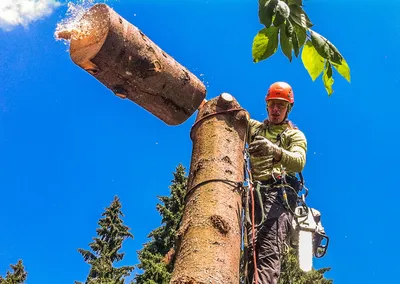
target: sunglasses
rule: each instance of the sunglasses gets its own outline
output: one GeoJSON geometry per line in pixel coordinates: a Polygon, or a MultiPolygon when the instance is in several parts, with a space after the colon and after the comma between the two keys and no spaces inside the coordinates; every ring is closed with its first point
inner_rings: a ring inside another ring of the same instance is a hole
{"type": "Polygon", "coordinates": [[[280,102],[272,101],[267,103],[267,107],[271,108],[275,108],[276,107],[281,110],[285,109],[289,104],[286,102],[280,102]]]}

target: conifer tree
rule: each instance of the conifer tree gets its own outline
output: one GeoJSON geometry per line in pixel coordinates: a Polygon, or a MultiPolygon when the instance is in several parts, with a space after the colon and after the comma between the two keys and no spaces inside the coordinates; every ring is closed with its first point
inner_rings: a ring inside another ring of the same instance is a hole
{"type": "Polygon", "coordinates": [[[144,245],[143,249],[138,252],[140,263],[137,268],[143,270],[143,274],[137,275],[134,283],[139,284],[167,284],[170,280],[174,262],[175,237],[183,214],[184,205],[184,201],[187,185],[187,177],[185,174],[185,169],[181,164],[177,166],[176,170],[173,174],[174,178],[171,182],[170,189],[170,196],[162,196],[158,198],[163,204],[157,204],[157,208],[162,218],[162,225],[151,232],[148,236],[151,240],[144,245]]]}
{"type": "Polygon", "coordinates": [[[329,268],[324,268],[316,270],[314,269],[311,271],[306,273],[300,269],[297,254],[295,250],[291,248],[288,252],[282,259],[281,274],[278,284],[332,284],[333,281],[325,278],[323,274],[331,269],[329,268]]]}
{"type": "Polygon", "coordinates": [[[22,260],[19,260],[17,264],[15,265],[10,265],[12,272],[8,271],[7,272],[5,278],[4,278],[0,276],[0,283],[3,284],[23,284],[27,277],[27,273],[23,265],[22,260]]]}
{"type": "MultiPolygon", "coordinates": [[[[85,284],[123,284],[125,277],[129,276],[134,267],[132,266],[123,266],[119,268],[115,268],[114,264],[122,260],[125,254],[118,251],[122,248],[123,242],[128,238],[133,238],[133,235],[129,232],[129,228],[123,224],[123,220],[121,218],[124,216],[121,210],[121,204],[119,198],[116,196],[110,206],[106,208],[104,213],[102,214],[103,218],[99,220],[98,224],[100,227],[96,229],[97,235],[89,245],[91,250],[78,249],[84,259],[91,267],[85,284]]],[[[77,284],[82,284],[79,282],[74,282],[77,284]]]]}

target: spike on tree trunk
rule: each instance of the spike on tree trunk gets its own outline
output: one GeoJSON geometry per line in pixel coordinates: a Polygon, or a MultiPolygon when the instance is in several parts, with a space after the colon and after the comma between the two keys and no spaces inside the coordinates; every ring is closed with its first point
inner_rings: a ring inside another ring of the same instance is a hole
{"type": "Polygon", "coordinates": [[[231,95],[225,93],[220,96],[209,101],[200,109],[195,123],[192,128],[191,137],[193,144],[193,149],[184,214],[178,234],[178,242],[176,258],[171,284],[183,284],[212,283],[216,284],[239,283],[240,248],[241,240],[241,213],[242,209],[241,194],[241,189],[237,182],[243,182],[244,170],[243,152],[248,122],[248,114],[231,95]]]}
{"type": "Polygon", "coordinates": [[[176,125],[182,123],[194,113],[202,102],[206,94],[206,89],[203,83],[194,75],[165,52],[136,27],[128,22],[105,4],[97,4],[88,10],[79,21],[76,28],[71,31],[59,31],[57,36],[71,41],[70,46],[70,54],[72,61],[92,75],[119,97],[131,100],[170,125],[176,125]]]}

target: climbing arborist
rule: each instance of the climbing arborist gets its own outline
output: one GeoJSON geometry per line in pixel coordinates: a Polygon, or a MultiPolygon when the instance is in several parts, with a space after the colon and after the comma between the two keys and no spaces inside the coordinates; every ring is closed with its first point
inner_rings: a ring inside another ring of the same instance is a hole
{"type": "Polygon", "coordinates": [[[254,210],[254,219],[246,226],[248,234],[248,262],[247,283],[274,284],[278,282],[280,274],[281,258],[286,246],[287,239],[290,233],[291,224],[293,217],[292,210],[296,207],[297,193],[301,188],[300,182],[295,175],[302,171],[306,162],[307,141],[304,134],[288,120],[288,115],[294,106],[294,94],[290,85],[284,82],[277,82],[271,85],[265,98],[267,106],[268,118],[261,123],[251,118],[248,137],[252,187],[260,193],[251,205],[254,210]],[[257,272],[254,271],[254,258],[257,266],[257,272]],[[253,230],[255,234],[253,239],[253,230]]]}

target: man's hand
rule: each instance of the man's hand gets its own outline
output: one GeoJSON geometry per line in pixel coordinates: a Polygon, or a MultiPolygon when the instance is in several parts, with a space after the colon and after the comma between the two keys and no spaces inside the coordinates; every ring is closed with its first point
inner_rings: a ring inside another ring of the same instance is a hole
{"type": "Polygon", "coordinates": [[[281,158],[282,153],[282,149],[278,146],[266,138],[262,136],[256,136],[254,140],[249,146],[249,152],[252,156],[257,157],[272,155],[273,156],[275,161],[279,161],[281,158]]]}

